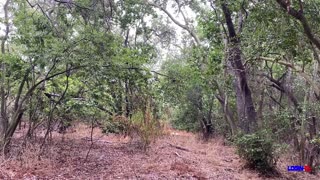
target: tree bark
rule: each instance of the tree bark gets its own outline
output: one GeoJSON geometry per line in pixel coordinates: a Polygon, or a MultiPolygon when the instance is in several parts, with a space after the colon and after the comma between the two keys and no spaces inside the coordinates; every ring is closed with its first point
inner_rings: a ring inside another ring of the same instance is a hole
{"type": "Polygon", "coordinates": [[[257,122],[256,113],[252,97],[251,91],[248,85],[247,76],[245,68],[242,62],[242,52],[240,46],[240,39],[236,33],[234,25],[232,21],[231,13],[226,3],[222,0],[222,8],[225,18],[226,24],[228,31],[228,49],[227,60],[231,63],[229,63],[232,69],[233,74],[235,77],[234,82],[234,86],[236,93],[237,111],[240,129],[246,133],[251,133],[255,131],[257,127],[257,122]]]}
{"type": "MultiPolygon", "coordinates": [[[[0,144],[5,142],[4,141],[5,137],[5,133],[8,127],[8,120],[6,106],[7,108],[7,104],[6,100],[7,100],[5,93],[6,95],[5,85],[6,87],[6,65],[4,61],[1,64],[1,69],[2,73],[1,80],[0,94],[1,98],[1,102],[0,107],[1,105],[0,112],[0,144]]],[[[8,8],[10,0],[7,0],[3,6],[4,14],[5,33],[3,37],[1,37],[1,53],[4,54],[6,53],[5,46],[5,44],[8,38],[10,29],[9,30],[9,25],[8,8]]]]}

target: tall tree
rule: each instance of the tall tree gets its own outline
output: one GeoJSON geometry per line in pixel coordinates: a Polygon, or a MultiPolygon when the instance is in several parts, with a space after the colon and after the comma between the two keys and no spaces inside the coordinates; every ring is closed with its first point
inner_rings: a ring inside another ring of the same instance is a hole
{"type": "Polygon", "coordinates": [[[238,31],[236,31],[232,18],[232,13],[230,10],[226,1],[222,1],[221,6],[225,19],[225,23],[227,27],[228,31],[227,37],[228,39],[227,58],[229,66],[235,77],[234,84],[236,95],[237,105],[237,109],[239,124],[240,128],[246,133],[254,132],[257,127],[257,120],[255,108],[250,87],[249,88],[248,82],[245,65],[244,67],[243,62],[243,54],[241,50],[241,42],[240,35],[242,31],[242,26],[243,22],[242,13],[240,13],[239,24],[238,31]]]}

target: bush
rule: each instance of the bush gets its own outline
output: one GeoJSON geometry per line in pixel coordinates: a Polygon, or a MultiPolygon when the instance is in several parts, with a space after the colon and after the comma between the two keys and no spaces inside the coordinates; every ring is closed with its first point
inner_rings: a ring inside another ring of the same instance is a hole
{"type": "Polygon", "coordinates": [[[134,114],[133,115],[131,120],[132,122],[130,131],[130,135],[135,134],[138,136],[141,141],[143,150],[144,149],[145,151],[153,141],[154,142],[162,133],[162,127],[160,124],[159,120],[155,119],[149,109],[148,107],[147,109],[144,113],[141,111],[139,111],[134,114]]]}
{"type": "Polygon", "coordinates": [[[148,108],[144,111],[139,110],[133,114],[131,119],[129,119],[123,116],[115,116],[110,120],[105,122],[103,126],[103,133],[112,133],[121,134],[125,136],[130,136],[133,140],[133,138],[138,137],[141,142],[142,146],[142,147],[145,151],[153,141],[154,142],[162,133],[163,127],[160,123],[160,121],[153,117],[152,112],[151,114],[150,108],[148,108]]]}
{"type": "Polygon", "coordinates": [[[191,132],[196,132],[201,130],[199,122],[197,119],[198,118],[195,112],[197,111],[191,107],[188,106],[186,109],[179,109],[175,114],[175,116],[171,123],[174,129],[190,131],[191,132]]]}
{"type": "Polygon", "coordinates": [[[267,114],[264,118],[264,123],[263,127],[265,127],[269,130],[272,131],[271,136],[272,134],[272,138],[278,142],[283,142],[290,143],[292,139],[292,133],[294,133],[291,125],[292,123],[292,117],[291,112],[284,110],[280,112],[275,114],[273,113],[267,114]]]}
{"type": "Polygon", "coordinates": [[[237,151],[240,157],[246,160],[246,165],[250,168],[257,170],[263,174],[267,174],[274,171],[274,167],[276,160],[273,155],[274,155],[274,150],[273,143],[271,139],[267,137],[267,133],[266,131],[262,131],[257,133],[244,135],[237,138],[236,142],[237,146],[237,151]]]}
{"type": "Polygon", "coordinates": [[[105,121],[102,128],[103,131],[101,132],[106,133],[124,134],[125,134],[129,127],[128,119],[123,116],[114,116],[111,120],[105,121]]]}

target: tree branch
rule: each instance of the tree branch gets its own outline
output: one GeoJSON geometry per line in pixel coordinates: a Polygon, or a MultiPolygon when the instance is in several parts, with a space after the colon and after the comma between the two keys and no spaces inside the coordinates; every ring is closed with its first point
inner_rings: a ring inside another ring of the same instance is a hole
{"type": "Polygon", "coordinates": [[[290,6],[290,2],[286,0],[276,0],[279,5],[285,10],[287,10],[288,14],[290,15],[299,21],[302,25],[305,33],[310,41],[315,44],[318,49],[320,50],[320,39],[313,33],[309,24],[303,13],[303,8],[302,3],[303,2],[299,1],[300,5],[300,11],[298,11],[290,6]]]}
{"type": "Polygon", "coordinates": [[[59,32],[57,28],[55,26],[53,21],[52,20],[43,9],[38,3],[34,4],[34,5],[29,2],[29,0],[26,0],[30,7],[33,8],[36,6],[40,9],[44,16],[45,14],[46,17],[49,21],[51,25],[56,31],[57,34],[59,34],[59,32]]]}
{"type": "Polygon", "coordinates": [[[91,10],[93,9],[89,9],[91,8],[81,6],[77,3],[75,3],[71,0],[53,0],[56,2],[63,4],[67,4],[68,7],[70,7],[70,5],[73,5],[79,8],[84,9],[91,10]]]}
{"type": "Polygon", "coordinates": [[[166,9],[156,4],[148,2],[146,2],[148,6],[149,5],[156,8],[160,9],[162,11],[177,25],[188,32],[193,38],[198,46],[199,44],[200,46],[200,41],[198,37],[194,31],[192,30],[191,29],[191,28],[187,26],[187,22],[185,25],[181,23],[173,17],[173,15],[169,13],[166,9]]]}
{"type": "Polygon", "coordinates": [[[307,74],[304,72],[303,72],[302,68],[299,67],[295,65],[285,61],[277,60],[272,58],[266,57],[260,57],[258,58],[267,61],[275,62],[281,65],[283,65],[290,68],[294,70],[301,76],[311,85],[314,90],[315,93],[318,97],[320,94],[320,86],[317,82],[312,80],[312,77],[311,77],[307,74]]]}
{"type": "Polygon", "coordinates": [[[228,29],[230,41],[235,44],[239,43],[240,39],[238,38],[236,33],[235,30],[234,25],[232,21],[231,13],[225,2],[223,1],[221,5],[222,7],[223,12],[224,12],[226,23],[228,29]]]}

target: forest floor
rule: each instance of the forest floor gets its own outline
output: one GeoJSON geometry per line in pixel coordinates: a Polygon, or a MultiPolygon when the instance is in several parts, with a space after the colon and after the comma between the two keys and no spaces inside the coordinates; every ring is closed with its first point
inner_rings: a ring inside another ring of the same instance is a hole
{"type": "Polygon", "coordinates": [[[91,127],[80,124],[71,131],[63,135],[57,133],[53,133],[51,143],[39,157],[41,140],[35,141],[27,145],[26,151],[19,153],[23,140],[19,137],[26,132],[22,130],[16,133],[12,147],[13,151],[12,156],[4,160],[0,155],[0,179],[219,179],[223,180],[232,179],[309,179],[320,179],[320,176],[311,175],[305,172],[287,172],[288,161],[283,158],[279,160],[277,168],[281,175],[279,177],[269,178],[260,176],[257,172],[244,168],[244,162],[235,154],[235,148],[229,145],[225,145],[223,138],[214,138],[208,142],[200,141],[197,135],[181,131],[169,130],[153,144],[147,152],[142,151],[139,147],[137,141],[131,140],[122,136],[113,134],[105,135],[96,127],[93,132],[93,144],[91,150],[86,159],[91,143],[90,137],[91,127]]]}

